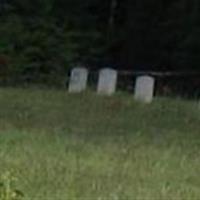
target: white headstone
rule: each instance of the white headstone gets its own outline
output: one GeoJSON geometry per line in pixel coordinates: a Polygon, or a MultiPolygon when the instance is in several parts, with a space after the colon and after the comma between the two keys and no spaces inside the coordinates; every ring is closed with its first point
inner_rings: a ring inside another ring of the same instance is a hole
{"type": "Polygon", "coordinates": [[[135,99],[145,103],[151,103],[153,99],[154,90],[154,86],[155,82],[154,78],[150,76],[141,76],[136,79],[135,92],[135,99]]]}
{"type": "Polygon", "coordinates": [[[88,70],[86,68],[82,67],[76,67],[78,68],[74,68],[71,72],[70,78],[68,91],[72,93],[76,93],[81,92],[85,90],[87,86],[88,72],[88,70]]]}
{"type": "Polygon", "coordinates": [[[97,90],[98,94],[111,95],[115,92],[116,88],[117,80],[117,71],[109,68],[105,68],[101,70],[100,69],[98,84],[97,90]]]}

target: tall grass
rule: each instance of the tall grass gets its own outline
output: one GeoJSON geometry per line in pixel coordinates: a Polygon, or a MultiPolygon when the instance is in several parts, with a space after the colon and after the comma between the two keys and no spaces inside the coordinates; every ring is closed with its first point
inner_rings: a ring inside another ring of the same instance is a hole
{"type": "Polygon", "coordinates": [[[61,200],[72,199],[121,200],[125,199],[129,200],[170,199],[200,199],[200,109],[197,102],[159,98],[149,105],[142,104],[134,101],[132,96],[125,94],[118,94],[112,97],[102,97],[90,92],[70,96],[66,91],[30,89],[16,89],[8,88],[0,90],[0,174],[9,171],[19,180],[15,183],[19,190],[24,192],[26,200],[61,200]]]}

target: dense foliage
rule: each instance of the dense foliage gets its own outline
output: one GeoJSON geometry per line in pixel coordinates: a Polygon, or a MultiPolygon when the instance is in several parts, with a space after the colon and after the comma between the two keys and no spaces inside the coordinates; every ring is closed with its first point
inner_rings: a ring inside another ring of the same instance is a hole
{"type": "Polygon", "coordinates": [[[199,0],[150,0],[126,0],[122,1],[116,0],[85,0],[87,1],[76,0],[0,0],[0,78],[1,84],[14,83],[40,83],[47,82],[54,85],[64,83],[60,80],[65,80],[67,71],[70,67],[76,63],[82,63],[86,64],[90,67],[97,67],[104,63],[108,63],[117,67],[140,69],[172,70],[176,69],[181,70],[186,69],[199,70],[200,40],[198,36],[200,29],[198,25],[200,17],[199,12],[199,0]]]}

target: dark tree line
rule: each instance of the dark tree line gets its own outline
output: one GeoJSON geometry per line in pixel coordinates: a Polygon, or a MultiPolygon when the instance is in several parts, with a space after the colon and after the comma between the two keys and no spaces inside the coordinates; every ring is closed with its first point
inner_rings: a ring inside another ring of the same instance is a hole
{"type": "Polygon", "coordinates": [[[199,70],[200,56],[200,39],[199,35],[200,29],[200,1],[196,0],[105,0],[25,0],[0,0],[0,77],[1,83],[16,82],[44,82],[54,84],[60,83],[69,68],[76,63],[85,63],[89,68],[98,67],[104,64],[121,68],[167,71],[165,70],[199,70]]]}

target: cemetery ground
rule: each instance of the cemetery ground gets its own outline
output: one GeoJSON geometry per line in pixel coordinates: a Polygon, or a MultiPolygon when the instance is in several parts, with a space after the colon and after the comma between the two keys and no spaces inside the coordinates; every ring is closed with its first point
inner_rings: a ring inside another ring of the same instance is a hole
{"type": "Polygon", "coordinates": [[[173,199],[200,200],[200,108],[197,101],[189,101],[177,99],[161,98],[156,98],[152,104],[144,104],[133,101],[133,95],[118,93],[111,97],[100,96],[91,91],[83,94],[69,94],[64,90],[26,89],[19,89],[5,88],[0,90],[0,171],[1,177],[8,172],[14,177],[12,188],[20,190],[24,195],[24,200],[70,200],[74,199],[87,200],[91,199],[102,200],[128,200],[173,199]]]}

